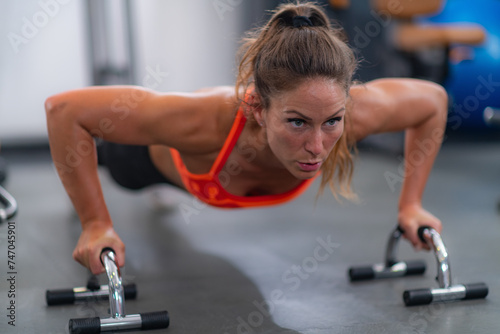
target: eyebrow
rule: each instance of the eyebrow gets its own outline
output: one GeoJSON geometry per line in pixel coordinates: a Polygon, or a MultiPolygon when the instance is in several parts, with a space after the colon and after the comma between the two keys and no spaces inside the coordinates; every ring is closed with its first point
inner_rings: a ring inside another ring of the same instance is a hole
{"type": "MultiPolygon", "coordinates": [[[[288,110],[284,112],[287,114],[289,114],[294,113],[298,115],[308,121],[312,120],[313,119],[295,110],[288,110]]],[[[333,114],[330,116],[326,118],[329,119],[330,119],[334,117],[342,111],[345,110],[345,107],[343,107],[341,108],[333,114]]]]}

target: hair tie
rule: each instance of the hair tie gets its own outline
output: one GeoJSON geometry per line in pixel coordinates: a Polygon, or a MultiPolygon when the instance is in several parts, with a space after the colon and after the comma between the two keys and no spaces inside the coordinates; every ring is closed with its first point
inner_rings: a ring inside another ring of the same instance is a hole
{"type": "Polygon", "coordinates": [[[303,26],[313,26],[313,25],[311,21],[308,17],[302,16],[296,16],[294,17],[293,18],[293,27],[298,28],[302,27],[303,26]]]}

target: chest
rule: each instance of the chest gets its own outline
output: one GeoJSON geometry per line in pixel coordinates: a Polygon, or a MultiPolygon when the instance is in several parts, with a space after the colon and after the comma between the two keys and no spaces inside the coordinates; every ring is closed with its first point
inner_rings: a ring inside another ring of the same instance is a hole
{"type": "Polygon", "coordinates": [[[270,167],[265,164],[259,163],[262,159],[258,152],[239,148],[235,148],[228,158],[218,176],[221,184],[227,191],[235,195],[244,196],[269,195],[281,194],[296,188],[302,181],[297,179],[292,175],[283,167],[270,167]]]}
{"type": "MultiPolygon", "coordinates": [[[[259,152],[235,147],[222,166],[217,177],[222,187],[228,192],[234,195],[241,196],[273,195],[281,194],[293,189],[299,185],[301,181],[292,176],[285,168],[267,168],[258,163],[260,158],[259,152]]],[[[183,161],[188,170],[192,173],[197,174],[204,174],[209,173],[217,159],[217,154],[197,158],[183,157],[183,161]]]]}

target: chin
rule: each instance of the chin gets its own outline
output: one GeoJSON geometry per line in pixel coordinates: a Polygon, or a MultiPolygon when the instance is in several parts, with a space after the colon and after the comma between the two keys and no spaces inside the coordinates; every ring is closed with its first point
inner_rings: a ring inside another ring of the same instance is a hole
{"type": "Polygon", "coordinates": [[[291,172],[294,177],[300,180],[307,180],[312,178],[316,176],[319,172],[320,171],[308,171],[296,170],[293,172],[291,172]]]}
{"type": "Polygon", "coordinates": [[[315,177],[315,176],[319,174],[319,171],[315,171],[317,172],[302,172],[302,176],[303,175],[300,179],[305,180],[311,179],[315,177]]]}

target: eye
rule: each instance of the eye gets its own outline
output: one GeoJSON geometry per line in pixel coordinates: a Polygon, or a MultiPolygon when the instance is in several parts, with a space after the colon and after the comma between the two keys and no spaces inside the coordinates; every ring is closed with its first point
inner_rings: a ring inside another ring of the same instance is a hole
{"type": "Polygon", "coordinates": [[[329,119],[326,123],[326,125],[330,126],[334,126],[335,125],[342,120],[342,117],[337,117],[335,118],[329,119]]]}
{"type": "Polygon", "coordinates": [[[302,127],[305,123],[305,121],[301,119],[297,118],[289,118],[291,119],[287,119],[287,122],[291,124],[292,126],[297,128],[302,127]]]}

